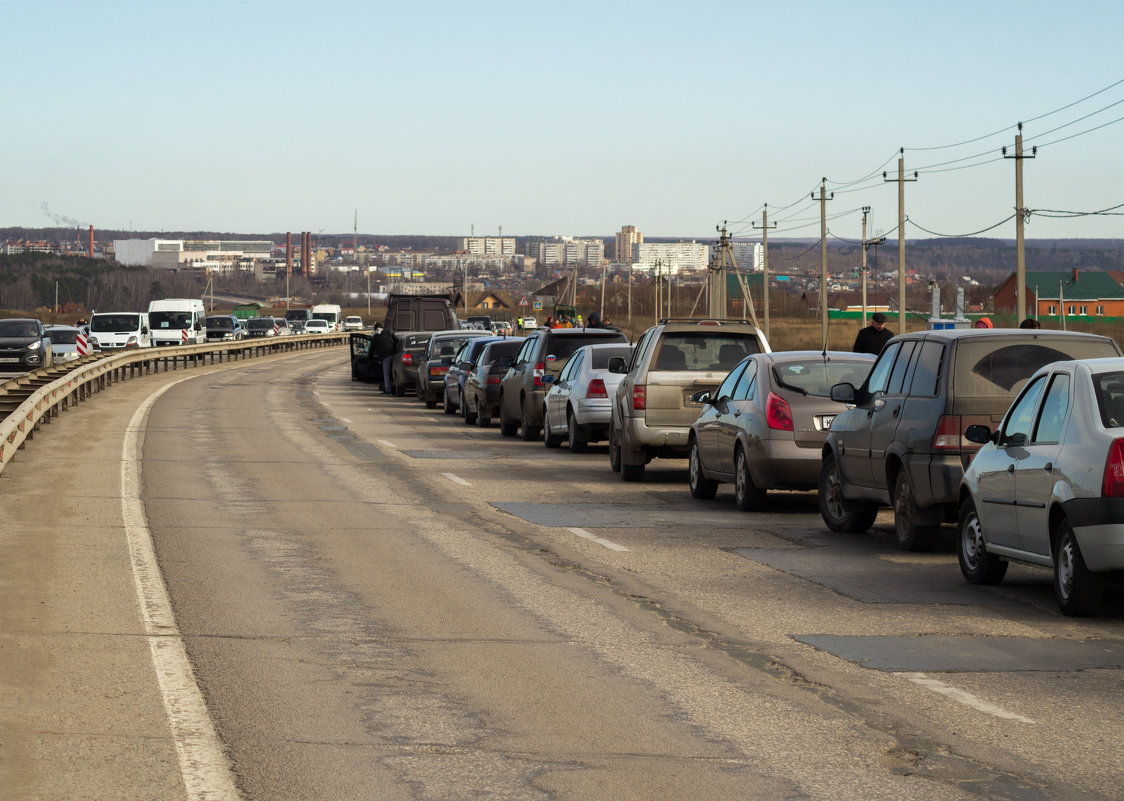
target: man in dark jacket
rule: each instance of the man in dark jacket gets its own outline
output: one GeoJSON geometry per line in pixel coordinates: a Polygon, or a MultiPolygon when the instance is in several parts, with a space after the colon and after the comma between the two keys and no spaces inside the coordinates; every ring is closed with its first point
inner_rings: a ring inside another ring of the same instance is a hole
{"type": "Polygon", "coordinates": [[[392,394],[392,367],[393,357],[397,347],[397,342],[392,332],[377,323],[372,337],[371,346],[373,355],[381,360],[383,380],[383,394],[392,394]]]}
{"type": "Polygon", "coordinates": [[[877,312],[872,315],[872,324],[859,331],[853,346],[853,352],[860,353],[867,353],[878,355],[889,339],[894,336],[893,332],[885,327],[886,317],[883,313],[877,312]]]}

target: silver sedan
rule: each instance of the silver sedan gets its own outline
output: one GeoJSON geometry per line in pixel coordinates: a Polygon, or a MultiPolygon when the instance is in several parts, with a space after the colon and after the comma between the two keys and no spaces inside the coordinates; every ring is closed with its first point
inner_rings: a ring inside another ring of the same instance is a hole
{"type": "Polygon", "coordinates": [[[607,439],[611,413],[611,400],[622,378],[621,374],[608,372],[608,360],[613,357],[631,358],[633,346],[626,343],[585,345],[577,349],[544,397],[543,414],[543,441],[547,447],[559,447],[565,440],[571,452],[582,452],[589,442],[607,439]]]}
{"type": "Polygon", "coordinates": [[[1089,615],[1097,612],[1109,572],[1124,569],[1124,357],[1056,362],[1042,367],[1031,377],[995,432],[983,425],[971,426],[964,433],[969,440],[984,444],[965,473],[961,486],[958,548],[960,568],[967,582],[994,585],[1002,580],[1010,560],[1053,569],[1057,604],[1066,615],[1089,615]]]}

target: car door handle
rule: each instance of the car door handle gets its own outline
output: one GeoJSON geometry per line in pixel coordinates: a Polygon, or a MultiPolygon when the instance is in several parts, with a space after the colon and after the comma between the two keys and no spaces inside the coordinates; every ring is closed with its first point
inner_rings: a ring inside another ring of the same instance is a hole
{"type": "Polygon", "coordinates": [[[734,418],[735,417],[740,417],[741,413],[742,415],[742,410],[738,410],[733,413],[734,418]]]}
{"type": "Polygon", "coordinates": [[[896,418],[899,415],[901,406],[896,406],[892,412],[892,416],[896,418]]]}

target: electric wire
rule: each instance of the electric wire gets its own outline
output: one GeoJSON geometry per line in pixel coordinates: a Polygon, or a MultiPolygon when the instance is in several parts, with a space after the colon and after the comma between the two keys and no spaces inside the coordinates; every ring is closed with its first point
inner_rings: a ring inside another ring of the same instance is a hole
{"type": "Polygon", "coordinates": [[[1124,216],[1124,212],[1119,212],[1115,210],[1124,208],[1124,204],[1118,204],[1118,205],[1095,211],[1089,212],[1078,212],[1065,210],[1045,209],[1037,209],[1031,210],[1032,215],[1058,219],[1090,216],[1124,216]]]}
{"type": "Polygon", "coordinates": [[[945,234],[933,231],[920,225],[907,216],[906,221],[915,227],[934,236],[945,238],[964,238],[973,236],[990,231],[1003,225],[1016,217],[1016,214],[1012,214],[1003,220],[988,227],[973,232],[960,234],[945,234]]]}

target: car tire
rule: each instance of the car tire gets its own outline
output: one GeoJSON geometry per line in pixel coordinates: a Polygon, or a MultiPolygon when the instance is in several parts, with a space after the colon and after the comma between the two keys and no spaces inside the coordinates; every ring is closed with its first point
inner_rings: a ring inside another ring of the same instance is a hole
{"type": "Polygon", "coordinates": [[[486,428],[491,426],[491,417],[485,413],[485,408],[483,402],[478,402],[476,408],[476,424],[481,428],[486,428]]]}
{"type": "Polygon", "coordinates": [[[568,448],[571,453],[581,453],[586,451],[588,442],[586,438],[585,430],[574,419],[572,410],[568,410],[567,415],[567,442],[568,448]]]}
{"type": "Polygon", "coordinates": [[[613,472],[620,472],[621,465],[619,436],[616,431],[615,426],[610,425],[608,450],[609,454],[610,467],[613,472]]]}
{"type": "Polygon", "coordinates": [[[476,424],[478,420],[476,407],[470,404],[466,396],[462,403],[462,415],[466,425],[472,425],[476,424]]]}
{"type": "Polygon", "coordinates": [[[995,585],[1001,582],[1008,568],[1009,562],[987,552],[977,511],[973,500],[969,497],[962,502],[959,512],[958,535],[958,559],[961,571],[966,581],[971,584],[984,585],[995,585]]]}
{"type": "Polygon", "coordinates": [[[560,437],[556,437],[551,431],[545,408],[544,407],[542,434],[544,445],[548,448],[559,448],[563,441],[560,437]]]}
{"type": "Polygon", "coordinates": [[[689,487],[691,495],[698,499],[713,499],[716,494],[719,482],[705,477],[701,463],[697,440],[692,438],[689,445],[688,459],[689,475],[689,487]]]}
{"type": "Polygon", "coordinates": [[[829,453],[822,459],[818,491],[818,500],[821,516],[828,528],[838,533],[859,533],[869,530],[873,524],[878,512],[877,507],[847,499],[842,495],[842,485],[834,455],[829,453]]]}
{"type": "Polygon", "coordinates": [[[528,411],[525,401],[521,406],[522,407],[521,432],[523,441],[535,441],[539,438],[540,432],[540,427],[529,424],[529,418],[528,411]]]}
{"type": "Polygon", "coordinates": [[[748,461],[743,448],[737,447],[735,454],[735,504],[742,511],[759,511],[766,502],[767,492],[756,485],[753,480],[750,471],[748,461]]]}
{"type": "Polygon", "coordinates": [[[501,396],[499,411],[500,424],[499,425],[501,436],[513,437],[518,433],[519,425],[519,420],[509,420],[505,414],[505,405],[501,396]]]}
{"type": "Polygon", "coordinates": [[[436,397],[431,397],[427,390],[424,394],[424,399],[425,405],[427,409],[432,409],[437,407],[437,401],[436,397]]]}
{"type": "Polygon", "coordinates": [[[1057,603],[1062,613],[1068,616],[1089,616],[1098,612],[1105,584],[1104,576],[1088,571],[1072,528],[1067,519],[1062,517],[1055,526],[1054,580],[1057,603]]]}
{"type": "Polygon", "coordinates": [[[403,397],[406,393],[406,389],[404,385],[399,381],[395,381],[393,384],[393,390],[396,397],[403,397]]]}
{"type": "Polygon", "coordinates": [[[939,526],[922,525],[917,522],[919,512],[907,471],[903,466],[898,472],[894,482],[893,507],[896,539],[900,548],[907,551],[926,551],[931,549],[939,531],[939,526]]]}
{"type": "Polygon", "coordinates": [[[447,389],[443,394],[443,412],[447,415],[453,415],[458,410],[451,402],[448,391],[447,389]]]}

